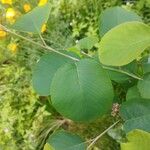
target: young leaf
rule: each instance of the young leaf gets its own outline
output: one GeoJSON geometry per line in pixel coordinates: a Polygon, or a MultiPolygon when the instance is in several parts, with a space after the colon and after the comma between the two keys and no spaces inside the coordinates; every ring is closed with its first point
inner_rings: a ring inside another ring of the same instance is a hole
{"type": "Polygon", "coordinates": [[[115,71],[111,70],[107,70],[111,79],[112,80],[120,83],[124,83],[132,78],[130,77],[132,76],[130,76],[124,73],[127,73],[131,75],[134,74],[136,74],[137,67],[137,63],[135,61],[131,63],[122,67],[110,67],[113,69],[117,69],[118,71],[118,72],[114,70],[115,71]]]}
{"type": "MultiPolygon", "coordinates": [[[[52,80],[53,77],[58,68],[62,66],[64,64],[68,62],[74,62],[70,59],[65,57],[52,52],[47,54],[43,55],[39,61],[35,66],[33,73],[32,82],[33,82],[33,86],[35,90],[38,94],[42,96],[46,96],[50,95],[50,88],[52,80]]],[[[67,53],[70,54],[70,52],[67,53]]]]}
{"type": "Polygon", "coordinates": [[[132,77],[129,77],[129,76],[122,73],[120,73],[115,71],[109,70],[107,70],[108,73],[110,77],[110,79],[119,83],[122,83],[130,79],[132,77]]]}
{"type": "Polygon", "coordinates": [[[80,49],[85,49],[90,50],[97,42],[98,44],[98,38],[93,36],[94,37],[86,37],[80,40],[79,41],[77,44],[77,45],[79,48],[80,49]]]}
{"type": "Polygon", "coordinates": [[[144,80],[142,80],[138,82],[138,86],[137,86],[141,95],[141,97],[146,99],[150,99],[150,74],[146,74],[143,79],[144,80]]]}
{"type": "Polygon", "coordinates": [[[47,22],[48,18],[49,18],[50,10],[50,5],[48,2],[47,4],[43,6],[39,6],[33,9],[33,10],[19,18],[12,27],[14,29],[20,31],[29,32],[40,33],[41,31],[42,25],[47,22]]]}
{"type": "Polygon", "coordinates": [[[132,131],[127,134],[127,138],[128,142],[126,143],[121,143],[121,150],[149,150],[150,134],[150,133],[140,130],[134,130],[132,131]]]}
{"type": "Polygon", "coordinates": [[[144,74],[149,73],[150,73],[150,55],[147,60],[147,62],[145,62],[141,65],[143,65],[143,72],[144,74]]]}
{"type": "Polygon", "coordinates": [[[100,35],[101,37],[107,32],[114,27],[120,24],[125,22],[136,21],[142,21],[140,17],[135,13],[127,10],[118,6],[116,7],[109,8],[104,11],[100,17],[100,35]]]}
{"type": "Polygon", "coordinates": [[[133,130],[134,129],[140,129],[145,131],[150,132],[150,123],[149,125],[150,121],[150,114],[146,115],[144,115],[139,117],[128,120],[124,123],[124,126],[123,126],[126,133],[128,133],[128,132],[133,130]]]}
{"type": "Polygon", "coordinates": [[[143,66],[143,72],[144,74],[149,73],[150,73],[150,62],[142,64],[143,66]]]}
{"type": "Polygon", "coordinates": [[[78,136],[67,132],[65,131],[59,131],[55,133],[48,138],[47,143],[48,143],[56,150],[86,150],[86,145],[82,139],[78,136]]]}
{"type": "Polygon", "coordinates": [[[47,142],[44,146],[44,149],[42,150],[54,150],[47,142]]]}
{"type": "Polygon", "coordinates": [[[80,52],[80,48],[79,50],[78,46],[74,46],[67,48],[68,51],[73,52],[81,57],[82,56],[80,52]]]}
{"type": "Polygon", "coordinates": [[[130,88],[129,89],[126,96],[126,100],[129,101],[127,100],[137,99],[141,98],[141,96],[138,89],[136,85],[130,88]]]}
{"type": "Polygon", "coordinates": [[[127,64],[131,62],[137,58],[149,45],[150,47],[150,27],[140,22],[127,22],[129,23],[124,23],[115,27],[105,34],[100,43],[99,54],[99,59],[102,64],[113,66],[122,66],[127,64]]]}
{"type": "Polygon", "coordinates": [[[100,116],[104,114],[109,110],[111,109],[113,96],[113,90],[111,82],[108,75],[105,71],[100,65],[99,63],[91,59],[84,59],[76,63],[71,64],[67,64],[63,66],[56,72],[52,82],[51,89],[51,96],[52,104],[56,109],[56,110],[64,116],[76,121],[88,121],[93,120],[100,116]]]}
{"type": "Polygon", "coordinates": [[[123,126],[126,132],[128,132],[134,129],[141,129],[149,132],[150,130],[149,121],[150,123],[150,101],[148,100],[142,99],[142,100],[137,99],[133,99],[131,100],[126,102],[122,104],[120,112],[121,116],[125,121],[124,126],[123,126]]]}

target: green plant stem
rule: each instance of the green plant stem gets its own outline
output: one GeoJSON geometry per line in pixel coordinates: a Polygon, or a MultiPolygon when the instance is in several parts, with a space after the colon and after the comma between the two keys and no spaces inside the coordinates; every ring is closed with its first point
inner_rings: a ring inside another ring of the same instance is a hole
{"type": "Polygon", "coordinates": [[[63,56],[71,59],[75,61],[79,61],[79,59],[73,57],[60,52],[48,46],[43,45],[36,42],[21,35],[17,34],[17,33],[10,30],[1,24],[0,23],[0,28],[1,28],[7,32],[16,36],[31,43],[44,49],[49,50],[63,56]]]}
{"type": "Polygon", "coordinates": [[[90,150],[91,146],[92,148],[94,144],[105,134],[116,125],[120,122],[120,120],[116,122],[109,127],[105,130],[99,135],[95,138],[92,140],[89,141],[93,141],[91,143],[87,148],[87,150],[90,150]]]}
{"type": "Polygon", "coordinates": [[[104,69],[111,70],[113,71],[122,73],[134,78],[139,80],[143,80],[143,79],[139,77],[132,73],[127,72],[123,70],[109,67],[105,66],[102,66],[104,69]]]}
{"type": "MultiPolygon", "coordinates": [[[[16,36],[33,44],[38,46],[42,48],[56,53],[63,56],[71,59],[75,61],[79,61],[80,60],[76,58],[65,54],[58,51],[49,46],[46,45],[45,41],[44,41],[43,45],[36,42],[23,36],[18,34],[15,32],[10,30],[1,24],[0,23],[0,28],[1,28],[7,32],[16,36]]],[[[143,80],[143,79],[139,77],[132,73],[130,73],[120,69],[117,69],[105,66],[101,66],[105,69],[110,70],[122,73],[134,78],[139,80],[143,80]]],[[[80,52],[88,57],[93,58],[93,57],[87,54],[86,54],[82,51],[80,52]]],[[[43,41],[42,37],[40,35],[41,40],[43,41]]]]}
{"type": "Polygon", "coordinates": [[[50,133],[50,132],[54,130],[55,131],[59,129],[66,121],[67,120],[57,120],[56,123],[57,124],[55,124],[47,130],[44,134],[44,135],[39,136],[41,137],[45,136],[44,137],[40,145],[42,145],[40,147],[42,148],[40,148],[41,150],[44,145],[45,142],[47,138],[50,133]]]}
{"type": "MultiPolygon", "coordinates": [[[[130,73],[121,69],[121,68],[118,69],[106,66],[102,65],[103,68],[109,70],[117,72],[124,74],[125,74],[131,77],[139,80],[143,80],[143,79],[139,77],[132,73],[130,73]]],[[[82,54],[90,58],[94,58],[88,54],[84,53],[86,52],[81,51],[81,55],[82,54]]]]}
{"type": "Polygon", "coordinates": [[[39,35],[39,36],[43,44],[43,45],[47,47],[47,45],[44,39],[41,34],[40,32],[39,35]]]}

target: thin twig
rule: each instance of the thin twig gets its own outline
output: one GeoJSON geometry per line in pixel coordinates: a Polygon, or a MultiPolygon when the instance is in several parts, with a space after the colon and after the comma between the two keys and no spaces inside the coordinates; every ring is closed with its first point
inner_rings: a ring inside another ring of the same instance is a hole
{"type": "Polygon", "coordinates": [[[117,69],[105,66],[102,66],[104,69],[111,70],[113,71],[122,73],[134,78],[139,80],[143,80],[143,79],[139,77],[132,73],[130,73],[126,71],[119,69],[117,69]]]}
{"type": "Polygon", "coordinates": [[[42,36],[40,31],[39,31],[37,26],[36,25],[35,23],[34,25],[35,27],[41,40],[43,44],[43,45],[47,47],[47,45],[44,40],[42,36]]]}
{"type": "Polygon", "coordinates": [[[117,124],[121,121],[120,120],[118,121],[113,124],[99,135],[95,138],[93,140],[89,146],[88,145],[87,150],[91,150],[90,149],[99,139],[111,129],[117,124]]]}
{"type": "Polygon", "coordinates": [[[92,56],[88,54],[83,51],[81,51],[81,55],[82,54],[90,58],[94,58],[92,56]]]}
{"type": "MultiPolygon", "coordinates": [[[[132,73],[130,73],[119,68],[119,69],[114,68],[102,65],[103,68],[109,70],[117,72],[124,74],[125,74],[131,77],[139,80],[143,80],[143,79],[139,77],[132,73]]],[[[94,58],[90,55],[85,53],[86,52],[81,51],[81,55],[82,54],[90,58],[94,58]]]]}
{"type": "Polygon", "coordinates": [[[43,44],[43,45],[47,47],[47,45],[44,39],[41,34],[40,32],[39,35],[39,36],[43,44]]]}
{"type": "MultiPolygon", "coordinates": [[[[130,73],[121,69],[118,69],[106,66],[102,65],[103,68],[109,70],[117,72],[124,74],[125,74],[131,77],[139,80],[143,80],[143,79],[139,77],[132,73],[130,73]]],[[[82,51],[81,50],[81,54],[82,54],[90,58],[94,58],[92,56],[82,51]]]]}
{"type": "MultiPolygon", "coordinates": [[[[50,132],[54,130],[56,131],[58,129],[65,123],[65,120],[58,120],[59,121],[46,131],[44,134],[46,136],[42,140],[40,145],[41,145],[41,148],[44,144],[47,138],[50,133],[50,132]]],[[[41,136],[40,138],[42,138],[41,136]]],[[[41,135],[42,136],[42,135],[41,135]]]]}
{"type": "MultiPolygon", "coordinates": [[[[43,45],[36,42],[21,35],[17,34],[17,33],[12,31],[8,29],[4,26],[1,24],[0,25],[1,29],[2,28],[7,32],[21,38],[22,39],[23,39],[29,42],[42,48],[45,49],[49,50],[63,56],[71,59],[75,61],[79,61],[80,60],[76,58],[66,54],[60,52],[54,49],[49,46],[45,45],[46,43],[43,45]]],[[[143,79],[139,77],[132,73],[130,73],[120,69],[117,69],[105,66],[101,66],[105,69],[110,70],[122,73],[134,78],[139,80],[143,80],[143,79]]],[[[87,56],[91,58],[93,57],[87,54],[86,55],[87,56]]],[[[85,55],[83,52],[84,51],[80,52],[85,55]]],[[[40,37],[41,39],[41,36],[40,37]]]]}
{"type": "MultiPolygon", "coordinates": [[[[109,70],[117,72],[124,74],[125,74],[131,77],[139,80],[143,80],[143,79],[139,77],[132,73],[130,73],[121,69],[118,69],[106,66],[102,65],[103,68],[109,70]]],[[[81,55],[82,54],[90,58],[94,58],[90,55],[85,53],[86,52],[81,51],[81,55]]]]}
{"type": "Polygon", "coordinates": [[[17,34],[17,33],[10,30],[1,24],[0,23],[0,28],[4,28],[2,29],[5,30],[7,32],[16,36],[29,42],[42,48],[45,49],[49,50],[63,56],[71,59],[75,61],[79,61],[80,60],[76,58],[65,54],[58,51],[48,46],[45,46],[36,42],[21,35],[17,34]]]}

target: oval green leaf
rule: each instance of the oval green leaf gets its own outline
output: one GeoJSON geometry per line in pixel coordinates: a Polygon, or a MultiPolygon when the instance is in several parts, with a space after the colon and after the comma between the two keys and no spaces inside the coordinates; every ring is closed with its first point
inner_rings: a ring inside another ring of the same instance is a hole
{"type": "Polygon", "coordinates": [[[143,79],[144,80],[141,80],[139,81],[137,86],[141,95],[141,97],[146,99],[150,99],[150,74],[146,74],[143,79]]]}
{"type": "Polygon", "coordinates": [[[109,110],[111,109],[113,96],[113,90],[111,82],[108,75],[98,62],[95,61],[91,59],[84,59],[76,63],[71,64],[67,64],[61,67],[56,73],[53,79],[51,89],[51,96],[52,104],[56,109],[56,110],[64,116],[71,119],[75,121],[88,121],[93,120],[100,116],[104,114],[109,110]]]}
{"type": "Polygon", "coordinates": [[[134,130],[132,131],[127,134],[127,138],[128,142],[126,143],[121,143],[121,150],[149,150],[150,134],[150,133],[140,130],[134,130]]]}
{"type": "Polygon", "coordinates": [[[136,85],[128,89],[126,97],[127,102],[128,100],[137,99],[141,98],[141,96],[138,89],[136,85]]]}
{"type": "Polygon", "coordinates": [[[63,56],[59,55],[55,53],[51,52],[51,53],[46,54],[43,56],[41,58],[37,64],[36,64],[34,69],[33,71],[33,75],[32,79],[33,87],[38,94],[42,96],[46,96],[50,95],[50,88],[52,80],[53,77],[58,68],[62,66],[63,65],[68,62],[72,62],[72,60],[63,56]]]}
{"type": "Polygon", "coordinates": [[[130,77],[129,76],[122,73],[116,72],[117,71],[108,70],[108,73],[110,77],[110,79],[119,83],[122,83],[130,79],[130,77]]]}
{"type": "Polygon", "coordinates": [[[44,149],[42,150],[54,150],[47,142],[44,146],[44,149]]]}
{"type": "Polygon", "coordinates": [[[79,49],[82,49],[80,50],[85,49],[90,50],[97,42],[98,44],[98,38],[94,36],[90,37],[86,37],[78,41],[77,45],[79,49]]]}
{"type": "Polygon", "coordinates": [[[118,6],[116,7],[109,8],[107,9],[103,12],[102,13],[100,17],[100,35],[101,37],[111,29],[116,26],[120,24],[125,22],[136,21],[142,21],[140,17],[135,13],[127,10],[121,7],[118,6]]]}
{"type": "Polygon", "coordinates": [[[148,57],[146,62],[143,62],[142,66],[143,68],[143,72],[144,74],[149,73],[150,73],[150,56],[148,57]]]}
{"type": "Polygon", "coordinates": [[[110,67],[113,69],[117,69],[113,71],[114,70],[108,70],[109,75],[111,79],[111,80],[121,83],[125,83],[125,82],[130,80],[131,78],[132,77],[124,73],[120,73],[122,72],[120,71],[128,73],[132,75],[132,74],[136,74],[137,67],[137,63],[135,61],[131,63],[122,67],[112,67],[114,68],[110,67]]]}
{"type": "Polygon", "coordinates": [[[26,14],[20,17],[15,23],[16,24],[13,24],[12,28],[19,31],[30,32],[36,33],[40,33],[41,31],[42,25],[47,22],[48,18],[49,18],[50,10],[50,5],[48,2],[47,4],[43,6],[39,6],[33,9],[33,10],[26,14]]]}
{"type": "Polygon", "coordinates": [[[150,121],[150,114],[149,114],[147,115],[146,115],[139,117],[128,120],[124,123],[124,126],[123,126],[126,133],[127,133],[135,129],[140,129],[145,131],[150,132],[150,123],[149,125],[150,121]]]}
{"type": "Polygon", "coordinates": [[[150,101],[145,99],[133,99],[131,100],[126,102],[122,104],[120,111],[121,116],[125,121],[124,126],[123,126],[125,131],[128,132],[134,129],[141,129],[149,132],[150,130],[149,121],[150,123],[150,101]]]}
{"type": "Polygon", "coordinates": [[[99,52],[99,59],[102,64],[113,66],[122,66],[127,64],[138,58],[141,53],[149,46],[150,46],[150,27],[140,22],[127,22],[129,23],[124,23],[115,27],[105,34],[100,43],[99,52]]]}
{"type": "Polygon", "coordinates": [[[56,150],[86,150],[86,145],[82,139],[77,135],[72,134],[65,131],[58,131],[52,135],[48,138],[47,143],[48,143],[56,150]]]}

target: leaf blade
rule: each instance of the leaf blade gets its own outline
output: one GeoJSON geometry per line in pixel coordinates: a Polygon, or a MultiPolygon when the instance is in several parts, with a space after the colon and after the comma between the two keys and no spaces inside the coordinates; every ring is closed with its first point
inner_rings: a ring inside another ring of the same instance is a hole
{"type": "Polygon", "coordinates": [[[127,64],[131,62],[137,58],[150,44],[150,27],[140,22],[128,22],[117,26],[109,31],[105,35],[102,39],[99,46],[100,46],[99,51],[99,59],[102,64],[113,66],[122,66],[127,64]]]}
{"type": "Polygon", "coordinates": [[[68,133],[70,132],[62,131],[57,131],[57,132],[53,134],[48,138],[47,143],[49,143],[54,149],[59,150],[77,150],[75,149],[82,150],[86,150],[86,145],[82,139],[78,136],[74,134],[68,133]]]}
{"type": "Polygon", "coordinates": [[[123,126],[124,130],[127,132],[128,132],[134,129],[141,129],[149,132],[150,130],[149,121],[150,123],[150,101],[146,99],[133,99],[131,100],[130,100],[122,104],[120,111],[121,116],[125,121],[124,125],[123,126]]]}
{"type": "Polygon", "coordinates": [[[121,7],[118,6],[116,7],[109,8],[104,11],[100,17],[100,33],[101,37],[104,36],[105,32],[106,33],[114,27],[122,23],[132,21],[142,21],[140,17],[135,13],[127,10],[121,7]]]}
{"type": "Polygon", "coordinates": [[[20,31],[27,32],[40,33],[41,31],[42,25],[47,22],[48,18],[49,18],[50,10],[50,5],[49,3],[45,4],[47,5],[39,6],[35,8],[31,11],[28,13],[20,17],[12,26],[13,29],[20,31]]]}
{"type": "Polygon", "coordinates": [[[140,130],[134,130],[130,132],[127,134],[127,136],[128,142],[126,143],[121,143],[121,150],[149,150],[149,147],[148,147],[150,139],[150,133],[140,130]]]}
{"type": "Polygon", "coordinates": [[[146,74],[143,79],[144,80],[139,81],[137,86],[142,98],[149,99],[150,99],[150,74],[146,74]]]}
{"type": "MultiPolygon", "coordinates": [[[[41,57],[39,61],[35,66],[34,71],[33,69],[32,82],[33,87],[38,94],[42,96],[46,96],[50,95],[50,88],[53,77],[58,68],[65,64],[66,63],[72,62],[72,60],[63,56],[61,56],[55,53],[51,52],[51,53],[46,54],[41,57]]],[[[70,52],[66,52],[69,54],[70,54],[70,52]]]]}
{"type": "Polygon", "coordinates": [[[51,93],[52,104],[56,109],[56,110],[64,116],[76,121],[89,121],[94,119],[102,115],[108,111],[110,108],[111,110],[113,95],[113,89],[109,77],[102,67],[101,67],[99,63],[91,59],[84,59],[79,62],[75,64],[67,64],[60,68],[55,75],[53,79],[52,85],[51,87],[52,95],[51,93]],[[62,87],[62,85],[66,85],[62,87]],[[61,75],[61,80],[60,78],[61,75]]]}

